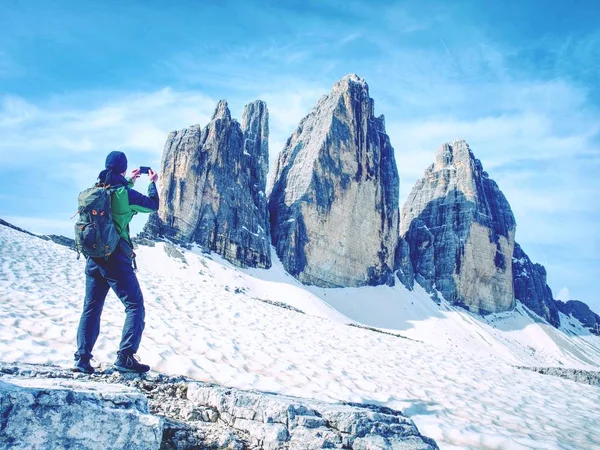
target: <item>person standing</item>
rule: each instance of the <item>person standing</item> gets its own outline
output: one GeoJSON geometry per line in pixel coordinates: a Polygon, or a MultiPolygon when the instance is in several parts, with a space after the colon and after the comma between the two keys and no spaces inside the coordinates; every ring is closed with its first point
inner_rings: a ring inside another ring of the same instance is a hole
{"type": "Polygon", "coordinates": [[[111,211],[114,224],[120,238],[116,250],[106,258],[88,258],[85,265],[86,284],[85,299],[77,333],[77,350],[75,354],[74,371],[90,374],[96,371],[90,362],[93,348],[99,335],[101,316],[106,296],[111,288],[124,305],[126,314],[120,345],[114,366],[118,371],[144,373],[151,368],[147,365],[141,363],[136,355],[145,325],[145,311],[143,297],[135,271],[135,256],[129,230],[129,224],[136,213],[150,213],[158,210],[159,200],[156,184],[159,175],[151,169],[147,172],[150,180],[147,196],[132,189],[135,182],[140,175],[140,169],[133,169],[130,178],[125,178],[127,170],[127,158],[123,152],[113,151],[107,156],[104,170],[98,175],[98,181],[111,186],[111,211]]]}

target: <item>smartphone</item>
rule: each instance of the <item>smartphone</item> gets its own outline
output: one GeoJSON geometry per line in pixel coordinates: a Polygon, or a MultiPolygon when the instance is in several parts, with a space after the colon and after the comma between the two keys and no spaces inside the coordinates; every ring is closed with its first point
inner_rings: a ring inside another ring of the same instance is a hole
{"type": "Polygon", "coordinates": [[[151,169],[150,167],[144,166],[140,166],[140,174],[148,174],[151,169]]]}

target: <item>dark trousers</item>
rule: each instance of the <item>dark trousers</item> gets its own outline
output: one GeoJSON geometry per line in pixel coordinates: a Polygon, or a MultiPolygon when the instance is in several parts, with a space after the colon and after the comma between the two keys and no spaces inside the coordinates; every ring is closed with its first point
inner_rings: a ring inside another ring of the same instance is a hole
{"type": "Polygon", "coordinates": [[[93,349],[100,331],[101,316],[106,296],[110,287],[125,306],[126,317],[123,328],[119,352],[122,356],[129,356],[137,352],[145,325],[145,311],[142,293],[130,259],[122,251],[118,250],[106,260],[102,258],[88,258],[85,271],[86,275],[86,292],[83,310],[80,321],[77,334],[77,344],[78,348],[75,354],[76,359],[91,359],[93,349]]]}

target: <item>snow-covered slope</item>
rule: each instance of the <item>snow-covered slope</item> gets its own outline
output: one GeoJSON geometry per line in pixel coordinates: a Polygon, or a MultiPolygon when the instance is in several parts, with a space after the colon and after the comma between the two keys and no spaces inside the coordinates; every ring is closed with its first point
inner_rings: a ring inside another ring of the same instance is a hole
{"type": "Polygon", "coordinates": [[[393,288],[384,287],[353,289],[319,290],[310,287],[306,289],[322,297],[326,302],[355,321],[400,333],[404,336],[450,350],[458,348],[482,357],[496,358],[515,365],[533,365],[554,366],[598,370],[600,363],[600,338],[591,334],[575,319],[561,315],[563,325],[559,331],[519,302],[515,310],[481,317],[443,301],[438,306],[419,285],[412,293],[400,285],[393,288]]]}
{"type": "MultiPolygon", "coordinates": [[[[170,374],[181,374],[234,387],[323,399],[376,403],[402,410],[414,420],[422,433],[435,439],[442,448],[600,448],[600,429],[596,426],[600,411],[600,388],[518,369],[514,365],[535,365],[598,369],[600,362],[600,339],[590,335],[575,321],[563,316],[564,330],[555,330],[521,305],[514,311],[481,318],[443,303],[438,307],[419,286],[413,293],[400,286],[346,289],[322,289],[303,286],[287,275],[275,257],[272,270],[239,269],[214,256],[181,250],[183,259],[166,253],[164,243],[151,247],[141,246],[138,251],[139,277],[145,297],[147,316],[140,356],[155,369],[170,374]],[[349,326],[353,320],[402,337],[349,326]],[[284,302],[305,314],[264,302],[284,302]]],[[[67,248],[0,226],[0,360],[70,365],[75,347],[75,337],[84,291],[83,261],[67,248]]],[[[105,305],[101,334],[94,352],[100,363],[114,360],[124,316],[120,302],[111,294],[105,305]]]]}

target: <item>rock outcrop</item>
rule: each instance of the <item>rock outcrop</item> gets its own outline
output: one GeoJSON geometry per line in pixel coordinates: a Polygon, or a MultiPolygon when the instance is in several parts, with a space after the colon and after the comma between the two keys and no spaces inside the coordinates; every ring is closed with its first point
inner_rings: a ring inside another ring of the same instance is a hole
{"type": "Polygon", "coordinates": [[[555,376],[574,381],[578,383],[587,384],[600,387],[600,371],[594,371],[579,369],[574,369],[558,367],[539,367],[517,366],[515,367],[519,369],[528,370],[547,375],[555,376]]]}
{"type": "Polygon", "coordinates": [[[526,255],[518,243],[515,243],[514,252],[512,260],[512,266],[515,298],[522,302],[526,306],[534,312],[545,319],[551,324],[556,327],[560,326],[560,321],[557,307],[550,288],[547,284],[546,271],[542,265],[531,262],[530,258],[526,255]]]}
{"type": "Polygon", "coordinates": [[[431,292],[440,291],[446,300],[480,313],[495,312],[511,309],[514,305],[514,297],[512,273],[512,261],[516,223],[508,202],[496,184],[483,169],[480,161],[476,159],[465,141],[459,140],[441,146],[436,153],[435,162],[427,169],[423,178],[417,181],[402,209],[400,235],[408,242],[416,281],[431,292]]]}
{"type": "Polygon", "coordinates": [[[593,334],[600,335],[600,316],[592,311],[587,304],[576,300],[570,300],[565,302],[559,301],[555,301],[557,307],[559,311],[568,316],[572,316],[576,319],[593,334]]]}
{"type": "Polygon", "coordinates": [[[281,448],[298,449],[341,448],[352,449],[436,449],[437,445],[432,440],[421,437],[414,423],[399,412],[388,408],[370,405],[348,404],[332,404],[278,395],[247,392],[193,383],[188,388],[188,399],[194,404],[214,408],[225,422],[249,434],[254,444],[265,449],[277,449],[281,448]]]}
{"type": "Polygon", "coordinates": [[[119,374],[105,368],[92,375],[74,374],[57,366],[0,364],[0,444],[24,444],[13,448],[130,448],[186,450],[194,448],[242,450],[246,449],[295,450],[326,448],[365,450],[434,450],[438,448],[434,441],[421,435],[412,421],[398,411],[379,406],[343,403],[334,404],[273,394],[245,391],[193,381],[185,378],[150,373],[142,377],[132,374],[119,374]],[[50,386],[33,398],[6,395],[3,380],[22,385],[33,384],[50,386]],[[41,417],[45,430],[30,428],[28,417],[41,417]],[[81,437],[95,439],[97,429],[103,429],[105,434],[86,446],[81,437]],[[88,424],[87,417],[97,414],[97,423],[88,424]],[[125,435],[130,439],[129,446],[113,444],[122,442],[125,435]],[[82,416],[74,418],[67,415],[78,410],[82,416]],[[53,391],[59,392],[60,401],[53,401],[53,391]],[[35,447],[41,437],[47,445],[35,447]],[[9,411],[3,407],[8,401],[13,406],[9,411]],[[121,413],[112,421],[113,410],[121,413]],[[137,445],[143,437],[146,446],[137,445]],[[148,416],[148,407],[155,416],[148,416]],[[18,435],[19,441],[9,440],[18,435]],[[40,435],[28,433],[38,431],[40,435]],[[114,440],[107,445],[108,438],[114,440]]]}
{"type": "Polygon", "coordinates": [[[396,275],[402,284],[410,290],[413,290],[414,286],[414,272],[410,255],[410,248],[408,242],[401,238],[399,238],[395,258],[395,265],[396,275]]]}
{"type": "Polygon", "coordinates": [[[170,133],[164,148],[160,172],[160,204],[158,213],[151,216],[145,229],[145,234],[154,237],[163,237],[182,244],[196,243],[206,250],[214,251],[233,263],[245,266],[267,268],[271,266],[268,212],[265,192],[268,167],[268,112],[265,102],[257,101],[245,107],[242,124],[232,118],[226,102],[220,101],[209,124],[202,129],[199,124],[183,130],[170,133]]]}
{"type": "Polygon", "coordinates": [[[269,199],[272,239],[278,255],[287,271],[304,283],[325,287],[345,287],[393,283],[394,258],[398,239],[398,213],[399,180],[393,149],[386,133],[383,116],[374,117],[374,101],[370,98],[367,82],[355,75],[349,75],[334,85],[332,92],[321,99],[311,113],[302,120],[278,158],[273,186],[269,199]]]}
{"type": "Polygon", "coordinates": [[[43,449],[66,448],[96,449],[123,448],[144,450],[159,449],[161,445],[163,426],[161,418],[149,414],[147,401],[144,395],[122,386],[116,385],[109,386],[92,382],[84,383],[76,381],[5,377],[0,379],[0,447],[15,449],[43,449]]]}

